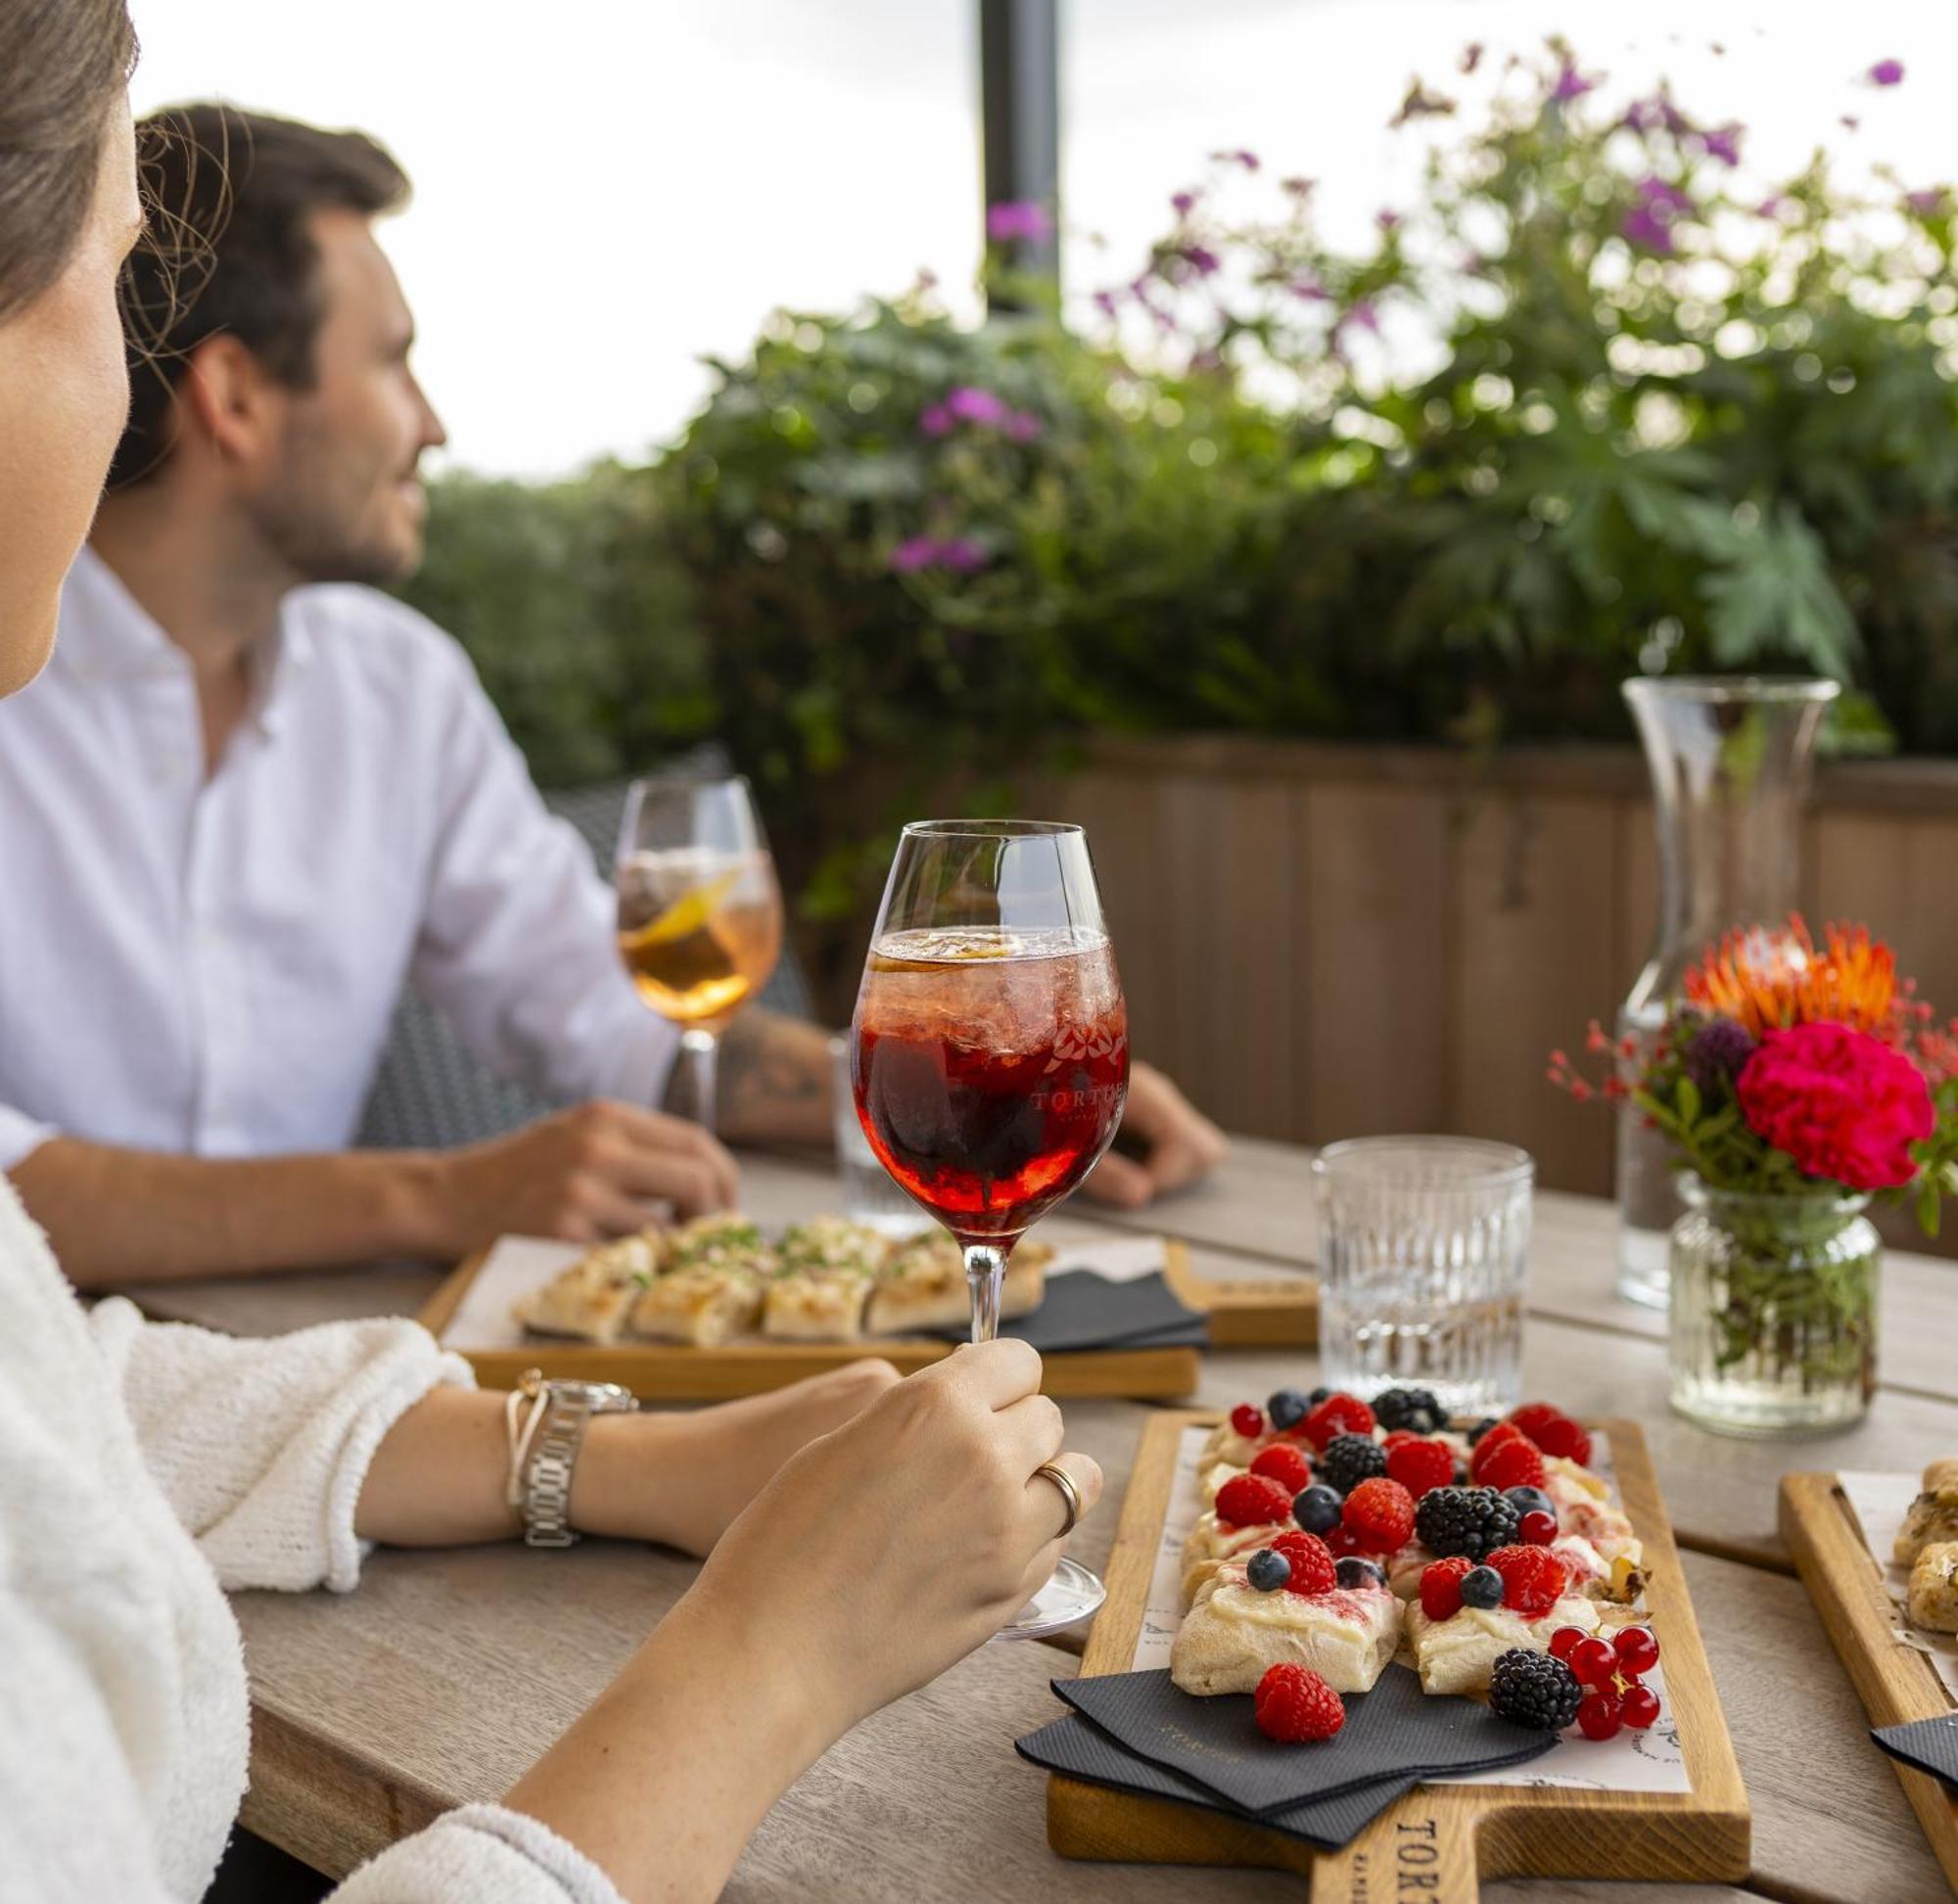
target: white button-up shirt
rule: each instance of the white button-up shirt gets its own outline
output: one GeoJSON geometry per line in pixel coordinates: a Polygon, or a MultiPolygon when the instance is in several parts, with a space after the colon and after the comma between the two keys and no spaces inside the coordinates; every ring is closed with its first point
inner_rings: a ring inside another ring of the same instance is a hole
{"type": "Polygon", "coordinates": [[[658,1101],[676,1034],[638,1000],[614,952],[611,897],[575,829],[549,815],[460,647],[416,612],[367,587],[318,585],[292,592],[258,663],[252,707],[209,779],[191,665],[97,556],[84,550],[65,589],[56,654],[41,678],[0,707],[0,1172],[58,1132],[109,1144],[222,1158],[343,1148],[354,1134],[401,987],[411,980],[486,1063],[548,1095],[658,1101]]]}

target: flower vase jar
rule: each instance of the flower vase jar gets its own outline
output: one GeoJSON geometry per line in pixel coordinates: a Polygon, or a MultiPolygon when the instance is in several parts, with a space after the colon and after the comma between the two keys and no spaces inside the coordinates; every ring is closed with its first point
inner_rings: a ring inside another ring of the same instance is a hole
{"type": "MultiPolygon", "coordinates": [[[[1634,678],[1622,687],[1646,752],[1653,782],[1659,880],[1659,916],[1654,949],[1618,1014],[1620,1075],[1629,1079],[1641,1068],[1691,961],[1724,933],[1787,919],[1797,901],[1799,827],[1820,722],[1840,688],[1826,679],[1682,677],[1634,678]]],[[[1653,1307],[1666,1307],[1670,1233],[1681,1213],[1672,1159],[1662,1138],[1628,1104],[1618,1115],[1616,1192],[1620,1215],[1617,1286],[1620,1296],[1653,1307]]]]}
{"type": "Polygon", "coordinates": [[[1827,1432],[1850,1425],[1863,1416],[1874,1391],[1881,1240],[1865,1213],[1870,1197],[1831,1187],[1778,1194],[1746,1194],[1714,1190],[1690,1172],[1678,1184],[1687,1210],[1672,1229],[1670,1243],[1670,1404],[1702,1426],[1736,1435],[1778,1436],[1827,1432]]]}

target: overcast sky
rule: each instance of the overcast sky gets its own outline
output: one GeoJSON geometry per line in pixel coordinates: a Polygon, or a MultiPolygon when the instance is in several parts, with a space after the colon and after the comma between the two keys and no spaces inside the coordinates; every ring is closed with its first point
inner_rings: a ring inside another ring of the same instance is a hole
{"type": "MultiPolygon", "coordinates": [[[[419,370],[451,432],[453,461],[497,473],[555,474],[606,452],[636,456],[678,430],[711,385],[702,353],[741,353],[772,306],[845,308],[865,291],[899,292],[924,267],[955,289],[968,284],[977,260],[980,201],[974,0],[560,0],[544,8],[461,8],[441,0],[341,0],[300,8],[257,0],[131,0],[145,48],[134,90],[137,108],[205,95],[378,134],[414,176],[416,202],[386,235],[420,321],[419,370]]],[[[1794,168],[1820,139],[1856,166],[1887,159],[1921,185],[1958,176],[1958,134],[1948,107],[1958,37],[1948,0],[1865,0],[1853,7],[1651,0],[1612,9],[1525,0],[1063,0],[1063,184],[1074,289],[1125,276],[1166,218],[1168,198],[1218,147],[1256,149],[1273,171],[1317,175],[1328,219],[1352,235],[1412,189],[1418,153],[1383,129],[1415,70],[1443,79],[1468,40],[1527,48],[1550,26],[1573,32],[1586,67],[1638,86],[1670,72],[1689,111],[1748,124],[1748,158],[1766,174],[1794,168]],[[1902,58],[1906,83],[1880,93],[1854,82],[1872,62],[1902,58]]]]}

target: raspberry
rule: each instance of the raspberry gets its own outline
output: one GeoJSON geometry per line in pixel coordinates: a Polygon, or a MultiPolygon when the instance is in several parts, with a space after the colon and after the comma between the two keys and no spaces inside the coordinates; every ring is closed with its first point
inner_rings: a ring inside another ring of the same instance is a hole
{"type": "Polygon", "coordinates": [[[1318,1478],[1344,1496],[1369,1477],[1385,1475],[1388,1461],[1380,1447],[1367,1434],[1351,1432],[1335,1436],[1323,1452],[1318,1465],[1318,1478]]]}
{"type": "Polygon", "coordinates": [[[1363,1551],[1393,1554],[1408,1543],[1414,1528],[1415,1500],[1407,1488],[1391,1478],[1374,1477],[1360,1481],[1346,1497],[1341,1519],[1358,1540],[1363,1551]]]}
{"type": "Polygon", "coordinates": [[[1326,1543],[1315,1535],[1300,1531],[1292,1531],[1274,1537],[1270,1550],[1284,1556],[1292,1569],[1284,1587],[1287,1591],[1304,1596],[1322,1594],[1331,1591],[1335,1583],[1334,1559],[1326,1543]]]}
{"type": "Polygon", "coordinates": [[[1541,1454],[1531,1443],[1518,1436],[1472,1463],[1471,1469],[1478,1484],[1502,1491],[1520,1486],[1541,1487],[1545,1477],[1541,1454]]]}
{"type": "Polygon", "coordinates": [[[1470,1474],[1479,1481],[1482,1463],[1497,1449],[1511,1441],[1529,1439],[1512,1423],[1500,1420],[1472,1441],[1469,1459],[1470,1474]]]}
{"type": "Polygon", "coordinates": [[[1490,1703],[1493,1709],[1512,1722],[1547,1732],[1562,1731],[1581,1710],[1584,1692],[1563,1662],[1522,1647],[1505,1651],[1496,1658],[1491,1671],[1490,1703]]]}
{"type": "Polygon", "coordinates": [[[1518,1539],[1525,1544],[1540,1547],[1549,1547],[1557,1537],[1557,1523],[1553,1514],[1540,1510],[1532,1509],[1521,1514],[1518,1524],[1518,1539]]]}
{"type": "Polygon", "coordinates": [[[1381,1443],[1382,1448],[1389,1452],[1406,1443],[1422,1439],[1413,1430],[1403,1428],[1393,1430],[1385,1434],[1381,1443]]]}
{"type": "Polygon", "coordinates": [[[1317,1741],[1333,1738],[1344,1724],[1345,1712],[1340,1696],[1320,1674],[1300,1665],[1288,1662],[1272,1665],[1261,1678],[1254,1695],[1255,1722],[1267,1738],[1285,1742],[1317,1741]]]}
{"type": "Polygon", "coordinates": [[[1230,1417],[1231,1425],[1235,1433],[1247,1440],[1257,1440],[1264,1432],[1265,1418],[1262,1411],[1252,1404],[1241,1404],[1233,1410],[1230,1417]]]}
{"type": "Polygon", "coordinates": [[[1578,1423],[1549,1404],[1532,1403],[1514,1411],[1507,1420],[1535,1443],[1541,1452],[1588,1464],[1591,1457],[1591,1439],[1578,1423]]]}
{"type": "Polygon", "coordinates": [[[1321,1450],[1325,1450],[1334,1437],[1344,1433],[1371,1436],[1375,1424],[1374,1412],[1364,1401],[1343,1392],[1335,1392],[1311,1410],[1303,1418],[1300,1431],[1321,1450]]]}
{"type": "Polygon", "coordinates": [[[1487,1556],[1487,1562],[1504,1580],[1504,1604],[1526,1619],[1535,1620],[1546,1614],[1563,1594],[1568,1579],[1563,1560],[1543,1547],[1518,1545],[1500,1548],[1487,1556]]]}
{"type": "Polygon", "coordinates": [[[1215,1509],[1219,1521],[1237,1526],[1244,1526],[1285,1521],[1290,1518],[1291,1495],[1281,1484],[1266,1477],[1242,1473],[1226,1482],[1218,1492],[1215,1509]]]}
{"type": "Polygon", "coordinates": [[[1453,1556],[1432,1562],[1423,1569],[1420,1581],[1420,1597],[1422,1609],[1431,1620],[1441,1621],[1451,1617],[1462,1607],[1461,1581],[1475,1563],[1467,1556],[1453,1556]]]}
{"type": "Polygon", "coordinates": [[[1312,1476],[1309,1461],[1296,1446],[1288,1443],[1279,1443],[1261,1451],[1250,1464],[1251,1474],[1274,1480],[1285,1489],[1288,1496],[1294,1496],[1310,1484],[1312,1476]]]}
{"type": "Polygon", "coordinates": [[[1336,1556],[1356,1556],[1361,1550],[1360,1538],[1342,1521],[1328,1530],[1323,1537],[1330,1552],[1336,1556]]]}
{"type": "Polygon", "coordinates": [[[1395,1437],[1389,1436],[1386,1463],[1388,1475],[1403,1486],[1416,1501],[1436,1488],[1451,1485],[1455,1464],[1452,1451],[1443,1442],[1410,1437],[1395,1445],[1395,1437]]]}

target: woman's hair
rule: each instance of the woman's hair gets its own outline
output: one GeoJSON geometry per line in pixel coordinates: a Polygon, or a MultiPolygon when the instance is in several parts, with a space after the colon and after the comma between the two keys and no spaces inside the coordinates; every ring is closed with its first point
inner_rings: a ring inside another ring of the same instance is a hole
{"type": "Polygon", "coordinates": [[[126,87],[136,57],[137,41],[123,0],[0,0],[0,321],[30,302],[59,277],[86,222],[97,180],[101,148],[113,105],[126,87]]]}

